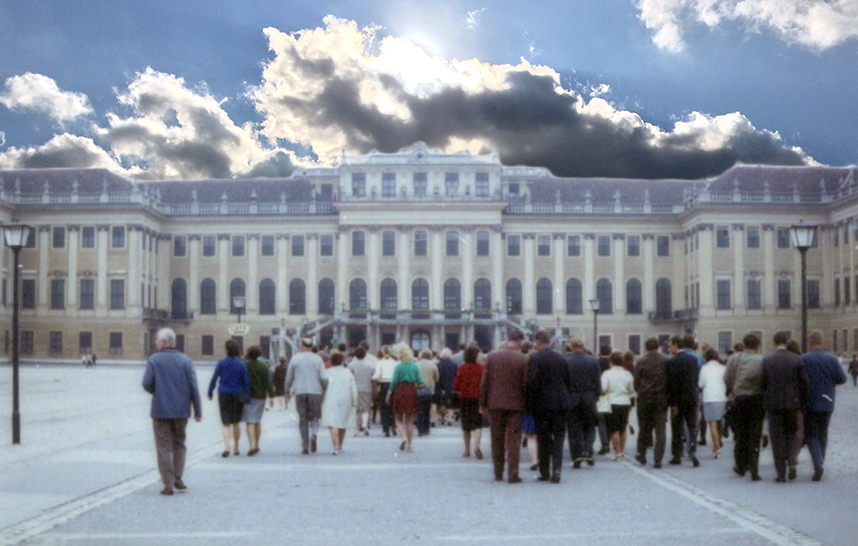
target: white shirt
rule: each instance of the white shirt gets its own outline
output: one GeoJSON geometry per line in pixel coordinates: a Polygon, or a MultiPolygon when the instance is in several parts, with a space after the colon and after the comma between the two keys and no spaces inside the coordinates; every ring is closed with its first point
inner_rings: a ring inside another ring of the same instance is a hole
{"type": "Polygon", "coordinates": [[[634,389],[633,385],[634,381],[633,375],[621,366],[612,366],[601,374],[601,380],[603,393],[607,396],[611,405],[631,405],[631,397],[634,393],[634,389]]]}
{"type": "Polygon", "coordinates": [[[398,363],[398,361],[391,358],[383,358],[379,360],[374,372],[372,379],[384,383],[388,383],[392,381],[395,368],[398,363]]]}
{"type": "Polygon", "coordinates": [[[726,371],[726,366],[715,360],[707,362],[701,369],[699,376],[698,385],[702,390],[702,397],[703,403],[722,402],[727,402],[726,386],[724,380],[724,375],[726,371]]]}

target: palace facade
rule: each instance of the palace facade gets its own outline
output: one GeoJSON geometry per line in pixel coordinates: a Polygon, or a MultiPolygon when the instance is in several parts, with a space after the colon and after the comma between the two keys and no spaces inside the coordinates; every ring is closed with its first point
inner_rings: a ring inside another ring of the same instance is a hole
{"type": "MultiPolygon", "coordinates": [[[[773,333],[784,329],[800,336],[800,255],[790,244],[787,228],[801,220],[819,225],[817,244],[808,253],[809,328],[824,330],[829,348],[841,354],[858,352],[858,277],[855,246],[858,241],[858,183],[855,168],[736,166],[717,177],[696,181],[560,178],[541,168],[503,166],[496,155],[444,154],[419,144],[395,154],[343,155],[339,166],[298,171],[286,179],[134,181],[100,169],[0,170],[0,222],[20,221],[36,228],[21,256],[21,358],[79,360],[81,353],[96,352],[100,360],[141,360],[152,350],[154,332],[165,325],[176,329],[182,349],[196,360],[216,360],[240,320],[247,332],[237,338],[277,356],[301,334],[356,343],[367,338],[373,348],[400,340],[435,349],[476,339],[484,347],[497,346],[509,326],[550,330],[558,340],[578,333],[592,346],[596,321],[598,341],[640,354],[644,339],[690,332],[724,352],[751,330],[761,334],[769,350],[773,333]],[[601,302],[597,318],[591,308],[591,299],[601,302]],[[236,295],[245,297],[244,307],[235,307],[236,295]]],[[[2,249],[3,354],[10,355],[12,252],[2,249]]]]}

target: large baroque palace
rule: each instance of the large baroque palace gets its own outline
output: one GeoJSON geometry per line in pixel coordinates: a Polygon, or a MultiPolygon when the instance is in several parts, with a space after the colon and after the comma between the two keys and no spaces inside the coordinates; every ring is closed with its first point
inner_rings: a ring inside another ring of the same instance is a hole
{"type": "MultiPolygon", "coordinates": [[[[706,181],[560,178],[541,168],[503,166],[496,155],[444,154],[419,145],[395,154],[343,155],[339,167],[302,170],[285,179],[134,181],[100,169],[0,170],[0,222],[20,221],[36,228],[21,256],[21,358],[76,360],[93,350],[101,360],[141,360],[152,350],[154,332],[165,325],[175,328],[184,351],[197,361],[217,359],[234,323],[246,324],[243,345],[260,344],[275,356],[300,334],[355,343],[367,338],[372,347],[401,340],[436,349],[474,339],[486,347],[498,345],[508,326],[552,331],[558,340],[577,333],[593,344],[594,318],[590,300],[599,299],[598,342],[639,353],[644,339],[690,331],[724,351],[749,331],[761,333],[767,350],[776,331],[800,332],[800,253],[790,246],[788,227],[801,220],[819,225],[817,245],[808,252],[809,327],[824,330],[829,347],[840,353],[858,352],[858,273],[855,248],[858,237],[858,185],[856,168],[738,166],[706,181]],[[244,308],[234,306],[235,295],[247,298],[244,308]]],[[[5,318],[4,354],[10,355],[12,252],[2,249],[2,312],[5,318]]]]}

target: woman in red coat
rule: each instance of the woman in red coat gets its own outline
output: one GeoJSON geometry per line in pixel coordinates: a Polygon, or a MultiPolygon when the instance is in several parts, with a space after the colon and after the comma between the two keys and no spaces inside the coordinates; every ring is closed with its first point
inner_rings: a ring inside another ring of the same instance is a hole
{"type": "Polygon", "coordinates": [[[482,459],[483,455],[480,448],[481,436],[481,430],[483,426],[483,418],[479,411],[479,397],[480,387],[485,367],[476,361],[481,350],[475,343],[465,349],[463,357],[464,363],[459,367],[453,383],[453,390],[458,392],[460,403],[460,419],[462,427],[465,450],[463,457],[470,457],[471,436],[473,431],[474,443],[475,447],[474,452],[477,459],[482,459]]]}

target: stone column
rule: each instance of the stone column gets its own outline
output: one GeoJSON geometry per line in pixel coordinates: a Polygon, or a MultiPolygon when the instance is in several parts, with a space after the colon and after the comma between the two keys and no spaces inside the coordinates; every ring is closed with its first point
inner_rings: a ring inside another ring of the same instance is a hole
{"type": "Polygon", "coordinates": [[[217,289],[218,293],[218,311],[229,314],[231,307],[229,285],[228,267],[230,250],[230,235],[226,234],[218,234],[217,238],[218,240],[218,263],[219,269],[218,274],[218,285],[217,289]]]}
{"type": "MultiPolygon", "coordinates": [[[[379,240],[381,236],[378,226],[373,225],[367,227],[367,258],[368,264],[367,295],[367,307],[369,310],[374,309],[380,309],[379,264],[381,251],[380,250],[379,240]]],[[[402,250],[397,248],[396,251],[402,250]]]]}
{"type": "MultiPolygon", "coordinates": [[[[172,244],[172,238],[168,235],[162,235],[157,238],[159,244],[157,257],[157,281],[156,285],[160,287],[157,291],[157,301],[156,306],[161,309],[167,309],[171,310],[172,295],[171,262],[171,257],[173,253],[172,244]]],[[[194,291],[193,287],[189,285],[188,290],[189,292],[188,297],[194,291]]]]}
{"type": "Polygon", "coordinates": [[[776,307],[776,297],[774,271],[775,226],[771,224],[762,224],[763,239],[764,259],[764,273],[762,285],[763,304],[765,315],[774,315],[776,307]]]}
{"type": "Polygon", "coordinates": [[[345,301],[345,296],[348,290],[348,278],[349,270],[350,250],[349,246],[350,234],[348,227],[340,225],[338,237],[337,268],[337,284],[335,288],[335,300],[334,304],[335,310],[340,310],[340,303],[345,301]]]}
{"type": "Polygon", "coordinates": [[[504,276],[504,261],[505,251],[501,225],[494,225],[492,229],[490,237],[490,253],[492,257],[493,269],[492,273],[493,277],[492,281],[493,309],[498,305],[504,314],[506,311],[506,302],[504,276]]]}
{"type": "Polygon", "coordinates": [[[746,315],[745,290],[746,284],[745,280],[744,269],[745,237],[743,224],[733,224],[734,235],[733,240],[734,265],[733,284],[733,302],[734,312],[739,315],[746,315]]]}
{"type": "Polygon", "coordinates": [[[279,234],[276,236],[277,246],[277,259],[278,265],[276,295],[277,293],[277,313],[283,315],[289,314],[289,292],[288,269],[288,246],[289,236],[284,234],[279,234]]]}
{"type": "Polygon", "coordinates": [[[589,300],[595,299],[596,295],[594,264],[595,258],[595,234],[591,233],[585,233],[583,237],[583,247],[582,252],[584,260],[584,275],[582,291],[583,297],[582,305],[584,310],[589,310],[589,300]]]}
{"type": "Polygon", "coordinates": [[[108,279],[107,261],[110,229],[110,225],[101,224],[97,226],[97,250],[98,254],[97,261],[97,280],[96,284],[97,296],[96,307],[98,316],[104,316],[107,312],[107,301],[108,279]]]}
{"type": "Polygon", "coordinates": [[[66,289],[67,293],[67,307],[66,314],[70,316],[76,316],[78,311],[78,254],[80,225],[69,225],[67,228],[68,238],[67,242],[68,254],[68,270],[67,285],[66,289]]]}
{"type": "Polygon", "coordinates": [[[464,225],[459,227],[462,265],[462,307],[472,309],[474,301],[474,265],[475,253],[474,242],[475,238],[472,226],[466,226],[464,225]]]}
{"type": "Polygon", "coordinates": [[[430,256],[432,271],[432,277],[430,285],[430,290],[431,306],[433,310],[440,310],[444,308],[443,291],[442,266],[445,256],[444,250],[442,246],[443,226],[437,225],[433,225],[430,232],[431,242],[430,256]]]}
{"type": "Polygon", "coordinates": [[[655,312],[655,283],[654,274],[655,246],[655,235],[652,233],[645,233],[642,235],[643,253],[643,260],[644,270],[642,283],[643,311],[645,317],[648,317],[650,313],[655,312]]]}
{"type": "Polygon", "coordinates": [[[318,292],[317,269],[318,243],[319,237],[317,233],[311,233],[306,236],[307,242],[307,252],[308,266],[306,283],[307,311],[308,316],[313,320],[318,316],[318,292]]]}
{"type": "Polygon", "coordinates": [[[625,244],[625,235],[616,233],[612,235],[613,243],[614,279],[614,313],[619,315],[625,313],[626,301],[626,289],[624,276],[625,244]]]}
{"type": "Polygon", "coordinates": [[[553,304],[555,315],[565,315],[565,285],[564,262],[565,258],[564,251],[564,244],[566,237],[566,233],[554,233],[553,236],[554,247],[553,251],[554,267],[554,293],[553,304]]]}
{"type": "Polygon", "coordinates": [[[412,249],[408,226],[400,225],[397,230],[397,238],[398,284],[398,309],[409,309],[413,306],[410,297],[410,260],[412,249]]]}
{"type": "Polygon", "coordinates": [[[188,285],[188,291],[189,312],[194,313],[195,317],[199,317],[200,307],[200,277],[199,272],[200,246],[201,236],[198,234],[188,235],[189,278],[188,285]]]}
{"type": "Polygon", "coordinates": [[[246,311],[248,319],[252,316],[258,319],[259,303],[259,285],[258,272],[259,250],[259,234],[251,234],[246,236],[247,247],[246,251],[247,267],[248,269],[246,289],[246,311]]]}
{"type": "Polygon", "coordinates": [[[535,299],[536,283],[534,276],[535,248],[535,234],[531,233],[526,233],[522,235],[524,251],[525,268],[523,286],[523,312],[526,317],[531,317],[535,315],[536,309],[535,299]]]}
{"type": "Polygon", "coordinates": [[[128,269],[126,290],[127,306],[128,310],[139,307],[145,307],[145,302],[142,301],[141,286],[141,259],[140,255],[143,233],[142,226],[132,225],[127,227],[127,237],[126,244],[128,269]]]}
{"type": "Polygon", "coordinates": [[[43,225],[38,227],[39,243],[38,288],[37,292],[38,296],[38,309],[37,313],[41,314],[42,311],[48,309],[48,299],[50,292],[48,277],[48,272],[50,267],[49,258],[51,226],[43,225]]]}
{"type": "Polygon", "coordinates": [[[713,236],[714,226],[711,224],[701,224],[699,227],[698,239],[699,237],[698,262],[698,266],[700,286],[700,300],[699,304],[700,312],[700,316],[713,316],[715,308],[714,296],[715,282],[713,270],[713,236]]]}

